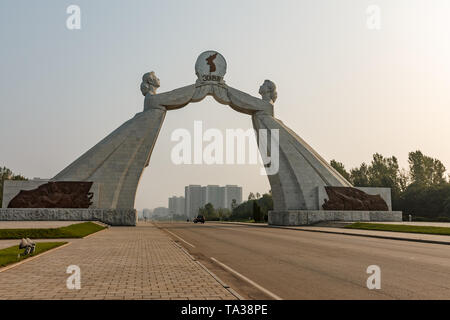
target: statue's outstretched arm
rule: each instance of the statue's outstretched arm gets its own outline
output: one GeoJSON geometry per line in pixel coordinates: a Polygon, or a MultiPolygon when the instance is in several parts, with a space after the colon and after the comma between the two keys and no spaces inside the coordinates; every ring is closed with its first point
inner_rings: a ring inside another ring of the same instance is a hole
{"type": "Polygon", "coordinates": [[[151,95],[153,94],[147,94],[145,98],[144,105],[144,111],[151,109],[158,108],[156,109],[172,110],[182,108],[190,102],[195,91],[195,85],[191,85],[183,87],[167,92],[151,95]]]}
{"type": "Polygon", "coordinates": [[[228,96],[230,100],[230,106],[235,110],[244,113],[252,115],[258,112],[263,112],[273,116],[273,104],[267,101],[265,101],[259,98],[254,97],[248,94],[241,91],[228,86],[228,96]]]}

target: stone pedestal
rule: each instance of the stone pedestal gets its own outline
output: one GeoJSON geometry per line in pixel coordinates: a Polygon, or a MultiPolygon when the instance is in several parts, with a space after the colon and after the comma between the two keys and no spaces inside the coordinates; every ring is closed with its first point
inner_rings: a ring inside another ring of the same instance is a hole
{"type": "Polygon", "coordinates": [[[81,209],[43,208],[10,208],[8,209],[0,209],[0,221],[99,221],[112,226],[136,226],[137,218],[137,211],[134,209],[81,209]]]}
{"type": "Polygon", "coordinates": [[[324,221],[337,221],[360,222],[398,222],[402,221],[402,211],[344,211],[310,210],[289,210],[287,211],[280,211],[278,212],[270,211],[268,215],[268,221],[269,225],[290,226],[312,225],[313,224],[324,221]]]}

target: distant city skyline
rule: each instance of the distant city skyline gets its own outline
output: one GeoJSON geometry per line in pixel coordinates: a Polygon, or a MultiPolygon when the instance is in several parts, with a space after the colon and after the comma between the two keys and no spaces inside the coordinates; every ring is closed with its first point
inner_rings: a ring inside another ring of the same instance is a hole
{"type": "Polygon", "coordinates": [[[169,213],[175,215],[185,215],[185,197],[183,196],[178,196],[180,197],[175,196],[168,198],[168,205],[169,213]]]}
{"type": "Polygon", "coordinates": [[[185,186],[185,191],[184,196],[177,196],[175,195],[168,197],[167,206],[152,208],[145,208],[140,211],[141,212],[145,211],[151,213],[158,209],[160,213],[166,209],[168,209],[167,213],[169,214],[186,215],[186,196],[189,192],[188,189],[198,189],[196,202],[199,205],[194,205],[194,211],[197,206],[203,206],[208,203],[210,203],[216,208],[223,208],[232,209],[231,204],[233,199],[236,200],[236,205],[242,204],[243,200],[242,187],[235,185],[228,185],[224,186],[214,185],[209,185],[203,186],[190,184],[192,185],[185,186]]]}
{"type": "Polygon", "coordinates": [[[185,214],[190,218],[194,218],[198,213],[199,208],[204,207],[207,203],[211,203],[215,208],[232,209],[232,205],[233,199],[237,205],[242,204],[242,187],[235,185],[225,185],[227,186],[211,185],[204,186],[198,185],[189,185],[185,187],[185,214]]]}

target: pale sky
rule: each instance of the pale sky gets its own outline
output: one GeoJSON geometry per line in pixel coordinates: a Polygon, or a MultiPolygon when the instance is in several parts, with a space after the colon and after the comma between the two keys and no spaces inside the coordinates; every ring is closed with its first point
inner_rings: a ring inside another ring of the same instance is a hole
{"type": "MultiPolygon", "coordinates": [[[[348,0],[274,1],[252,0],[216,1],[199,0],[183,1],[113,0],[79,1],[31,1],[1,0],[0,5],[0,98],[0,164],[28,177],[51,178],[125,121],[142,111],[143,99],[139,89],[142,74],[153,70],[162,81],[158,93],[195,83],[194,64],[198,55],[207,50],[218,50],[229,63],[225,80],[228,85],[258,97],[258,88],[266,78],[274,81],[279,89],[274,114],[296,132],[327,160],[336,159],[350,168],[371,160],[372,154],[378,152],[386,156],[396,155],[402,167],[407,167],[407,153],[418,149],[450,166],[450,1],[446,0],[348,0]],[[71,3],[81,7],[81,30],[68,30],[66,9],[71,3]],[[381,10],[381,30],[369,30],[366,25],[368,5],[378,5],[381,10]]],[[[251,118],[209,99],[168,113],[148,167],[143,173],[136,200],[136,209],[166,206],[168,196],[184,194],[184,186],[190,184],[237,184],[243,186],[245,199],[250,191],[263,193],[270,189],[266,176],[260,176],[258,165],[235,166],[173,165],[169,154],[175,143],[170,141],[170,134],[179,127],[192,131],[194,120],[202,120],[206,129],[251,128],[251,118]]]]}

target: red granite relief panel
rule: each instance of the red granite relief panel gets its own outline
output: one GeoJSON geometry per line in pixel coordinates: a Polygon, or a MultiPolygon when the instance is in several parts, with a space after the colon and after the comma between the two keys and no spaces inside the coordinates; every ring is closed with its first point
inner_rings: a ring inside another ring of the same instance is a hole
{"type": "Polygon", "coordinates": [[[8,205],[8,208],[89,208],[92,202],[93,193],[89,192],[93,183],[94,182],[62,181],[44,183],[36,189],[25,191],[26,190],[21,190],[18,195],[11,200],[8,205]]]}
{"type": "Polygon", "coordinates": [[[355,188],[349,187],[330,187],[328,186],[324,188],[328,194],[329,200],[325,200],[325,203],[321,206],[325,210],[335,210],[342,211],[340,210],[357,211],[387,211],[389,210],[388,206],[384,200],[380,195],[370,195],[362,191],[355,188]]]}

